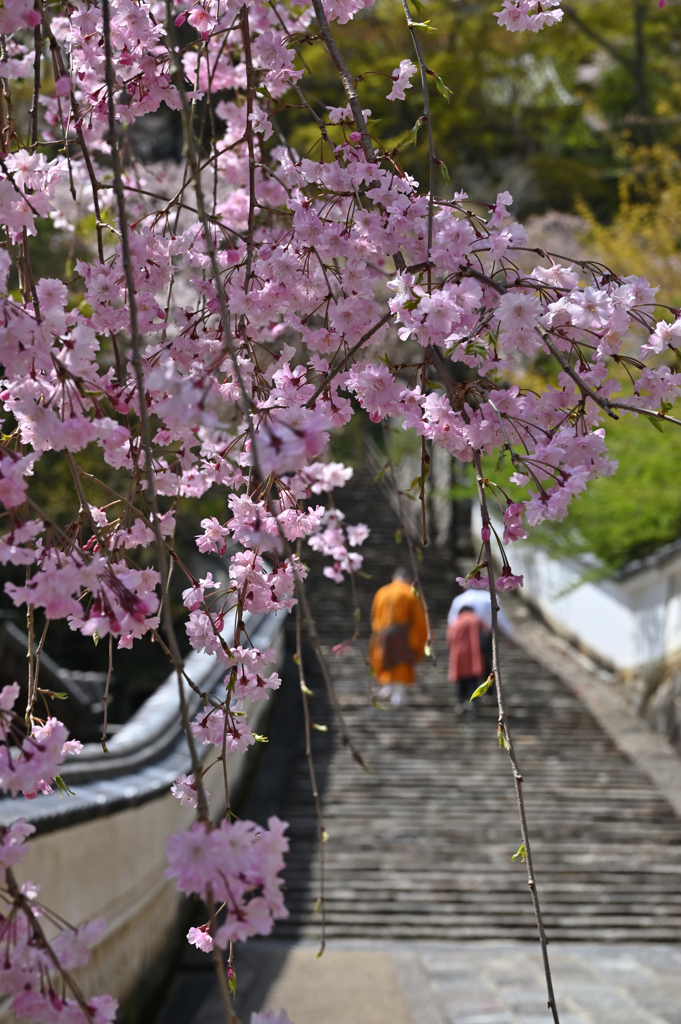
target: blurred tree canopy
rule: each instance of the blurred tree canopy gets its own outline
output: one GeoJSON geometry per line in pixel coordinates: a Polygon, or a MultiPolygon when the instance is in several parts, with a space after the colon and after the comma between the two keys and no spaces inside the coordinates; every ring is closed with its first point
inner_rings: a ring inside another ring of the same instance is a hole
{"type": "Polygon", "coordinates": [[[576,207],[586,225],[584,240],[606,265],[620,273],[633,273],[647,277],[652,284],[659,286],[657,300],[678,309],[681,305],[681,159],[675,150],[666,145],[656,144],[651,147],[639,147],[628,150],[629,170],[619,180],[619,205],[612,222],[606,225],[599,222],[593,210],[578,197],[576,207]]]}
{"type": "MultiPolygon", "coordinates": [[[[421,0],[410,8],[415,22],[428,21],[435,32],[419,31],[428,64],[454,92],[449,103],[437,92],[431,77],[431,101],[437,154],[448,167],[453,188],[467,190],[472,199],[488,200],[499,188],[507,188],[514,194],[516,217],[550,210],[573,211],[578,197],[586,203],[601,223],[611,221],[619,205],[618,181],[629,171],[631,148],[663,145],[681,152],[681,5],[659,10],[653,0],[577,0],[565,6],[564,24],[536,34],[514,34],[498,27],[492,13],[501,5],[493,0],[421,0]]],[[[417,76],[405,102],[387,102],[391,73],[404,57],[414,58],[401,4],[396,0],[379,0],[335,34],[353,73],[360,77],[359,91],[363,106],[371,108],[375,138],[386,149],[392,149],[416,123],[423,109],[417,76]]],[[[303,80],[306,98],[322,113],[325,105],[345,105],[336,77],[317,42],[301,44],[300,53],[312,76],[303,80]]],[[[306,118],[291,107],[281,114],[296,127],[292,142],[302,154],[319,141],[306,118]]],[[[423,175],[427,156],[425,132],[422,128],[415,149],[407,145],[399,154],[402,165],[417,176],[423,175]]]]}

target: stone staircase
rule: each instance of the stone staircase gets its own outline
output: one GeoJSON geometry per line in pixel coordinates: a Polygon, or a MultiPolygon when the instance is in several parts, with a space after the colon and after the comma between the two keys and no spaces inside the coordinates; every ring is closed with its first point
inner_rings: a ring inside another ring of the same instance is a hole
{"type": "MultiPolygon", "coordinates": [[[[324,848],[326,867],[325,903],[328,937],[361,939],[533,939],[537,936],[523,863],[510,860],[521,842],[508,756],[497,745],[495,707],[490,703],[481,705],[478,717],[455,714],[456,694],[446,680],[445,621],[457,573],[447,550],[426,549],[421,570],[433,622],[437,665],[424,664],[404,706],[382,710],[369,703],[364,663],[371,597],[398,564],[408,564],[407,553],[393,540],[397,523],[386,499],[368,476],[359,476],[338,500],[349,522],[366,521],[373,531],[364,549],[368,579],[358,578],[362,640],[339,658],[329,648],[353,633],[349,587],[312,580],[309,593],[349,731],[371,770],[365,773],[341,744],[312,653],[306,650],[313,720],[329,730],[313,732],[314,757],[329,838],[324,848]]],[[[503,644],[503,662],[511,723],[523,776],[535,867],[549,937],[558,940],[621,941],[677,941],[681,935],[681,823],[647,777],[614,744],[571,690],[517,645],[503,644]]],[[[299,717],[289,715],[292,749],[284,760],[273,749],[265,755],[278,764],[275,808],[271,788],[268,807],[290,822],[291,849],[286,873],[288,918],[276,926],[275,937],[286,939],[319,935],[320,915],[314,908],[320,894],[318,834],[299,717]]],[[[264,813],[253,795],[243,815],[264,813]]]]}

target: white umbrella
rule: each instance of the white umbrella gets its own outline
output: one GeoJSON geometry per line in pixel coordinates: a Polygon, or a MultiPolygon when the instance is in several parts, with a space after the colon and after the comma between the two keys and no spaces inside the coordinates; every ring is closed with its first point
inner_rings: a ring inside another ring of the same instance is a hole
{"type": "MultiPolygon", "coordinates": [[[[454,621],[463,607],[470,607],[480,618],[490,631],[492,626],[490,593],[486,590],[465,590],[453,600],[448,616],[448,626],[454,621]]],[[[500,629],[508,637],[512,637],[513,629],[509,620],[505,614],[498,599],[499,610],[497,614],[497,621],[500,629]]]]}

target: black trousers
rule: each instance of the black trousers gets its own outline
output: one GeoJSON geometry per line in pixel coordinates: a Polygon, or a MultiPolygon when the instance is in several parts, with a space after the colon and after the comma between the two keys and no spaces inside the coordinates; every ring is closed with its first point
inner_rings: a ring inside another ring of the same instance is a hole
{"type": "Polygon", "coordinates": [[[480,677],[472,677],[464,677],[458,680],[457,683],[459,690],[460,701],[465,704],[470,701],[470,699],[473,693],[481,683],[480,677]]]}

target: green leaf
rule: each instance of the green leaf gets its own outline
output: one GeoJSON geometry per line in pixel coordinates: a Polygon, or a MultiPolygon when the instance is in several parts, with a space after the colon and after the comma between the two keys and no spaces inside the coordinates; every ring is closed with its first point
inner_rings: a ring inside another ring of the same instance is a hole
{"type": "Polygon", "coordinates": [[[419,0],[410,0],[415,9],[420,13],[425,9],[424,4],[419,0]]]}
{"type": "Polygon", "coordinates": [[[99,641],[99,635],[96,629],[93,632],[92,636],[95,647],[98,645],[99,641]]]}
{"type": "Polygon", "coordinates": [[[665,433],[664,432],[663,428],[658,418],[653,415],[648,414],[644,414],[646,419],[661,433],[665,433]]]}
{"type": "Polygon", "coordinates": [[[420,117],[410,130],[408,136],[408,141],[415,146],[416,144],[419,129],[422,123],[422,119],[420,117]]]}
{"type": "Polygon", "coordinates": [[[472,568],[470,572],[466,575],[466,581],[471,579],[480,571],[487,567],[483,564],[478,564],[472,568]]]}
{"type": "Polygon", "coordinates": [[[395,534],[395,541],[397,544],[401,544],[402,540],[402,531],[398,529],[395,534]]]}
{"type": "Polygon", "coordinates": [[[420,298],[415,298],[411,299],[404,303],[404,307],[403,308],[411,310],[417,308],[420,303],[421,299],[420,298]]]}
{"type": "Polygon", "coordinates": [[[490,674],[486,680],[479,686],[476,689],[470,697],[470,701],[484,694],[493,686],[495,681],[493,674],[490,674]]]}
{"type": "Polygon", "coordinates": [[[499,727],[498,732],[499,748],[503,747],[507,752],[510,752],[510,745],[503,730],[499,727]]]}
{"type": "Polygon", "coordinates": [[[64,781],[60,775],[54,777],[54,781],[57,787],[60,797],[66,795],[75,796],[75,794],[68,786],[64,781]]]}
{"type": "Polygon", "coordinates": [[[228,985],[231,996],[235,996],[237,987],[237,978],[236,973],[232,967],[232,971],[231,975],[228,979],[228,985]]]}
{"type": "Polygon", "coordinates": [[[301,682],[300,687],[302,692],[306,694],[308,696],[313,696],[313,691],[307,687],[307,685],[301,682]]]}
{"type": "Polygon", "coordinates": [[[253,732],[253,737],[256,742],[265,743],[269,742],[268,741],[268,737],[260,734],[254,733],[253,732]]]}
{"type": "Polygon", "coordinates": [[[314,911],[315,914],[320,912],[322,904],[322,900],[320,896],[315,902],[314,911]]]}
{"type": "Polygon", "coordinates": [[[321,732],[326,732],[328,731],[328,727],[329,726],[316,723],[311,723],[313,729],[314,729],[321,732]]]}
{"type": "Polygon", "coordinates": [[[438,31],[435,27],[430,25],[430,20],[418,23],[414,22],[409,23],[409,28],[417,28],[429,32],[436,32],[438,31]]]}
{"type": "Polygon", "coordinates": [[[516,853],[511,857],[512,863],[520,857],[524,863],[526,859],[526,849],[524,841],[519,847],[516,853]]]}
{"type": "Polygon", "coordinates": [[[485,344],[475,337],[466,343],[465,350],[467,355],[484,356],[487,354],[487,348],[485,344]]]}
{"type": "Polygon", "coordinates": [[[432,73],[436,79],[437,91],[449,102],[453,92],[444,82],[442,78],[435,72],[432,73]]]}
{"type": "Polygon", "coordinates": [[[450,177],[449,172],[447,166],[444,161],[440,160],[440,168],[443,179],[448,187],[450,183],[450,177]]]}
{"type": "Polygon", "coordinates": [[[431,657],[432,655],[432,650],[430,646],[431,645],[426,644],[424,647],[424,653],[425,657],[431,657]]]}
{"type": "Polygon", "coordinates": [[[64,692],[50,691],[49,696],[54,699],[63,700],[68,700],[68,693],[64,692]]]}

